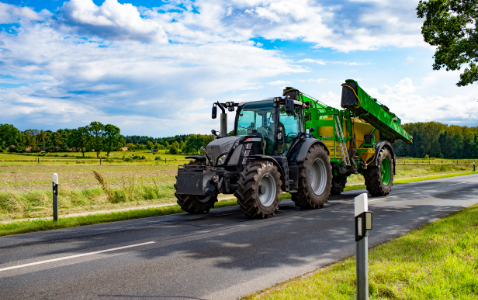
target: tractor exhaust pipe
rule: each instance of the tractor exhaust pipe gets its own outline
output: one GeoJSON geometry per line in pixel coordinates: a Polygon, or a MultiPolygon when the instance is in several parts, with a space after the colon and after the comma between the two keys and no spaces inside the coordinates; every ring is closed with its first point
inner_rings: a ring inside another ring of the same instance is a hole
{"type": "Polygon", "coordinates": [[[217,106],[221,109],[222,113],[220,115],[220,137],[224,137],[227,136],[227,114],[223,105],[218,101],[213,105],[213,107],[212,118],[215,119],[217,114],[217,106]]]}
{"type": "Polygon", "coordinates": [[[227,112],[226,114],[225,112],[220,114],[220,133],[221,137],[226,137],[228,132],[227,131],[227,112]]]}

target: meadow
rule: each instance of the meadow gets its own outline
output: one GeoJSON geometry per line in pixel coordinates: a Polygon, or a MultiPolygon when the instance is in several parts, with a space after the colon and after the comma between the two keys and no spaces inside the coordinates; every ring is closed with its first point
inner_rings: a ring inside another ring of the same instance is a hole
{"type": "MultiPolygon", "coordinates": [[[[0,154],[0,222],[19,219],[31,219],[51,216],[51,201],[52,197],[51,184],[52,173],[59,173],[59,215],[79,213],[175,203],[174,192],[174,183],[178,165],[189,162],[185,155],[175,155],[167,154],[163,152],[153,154],[149,151],[112,152],[107,159],[103,153],[100,161],[93,152],[85,153],[84,159],[81,153],[23,154],[0,154]]],[[[472,160],[418,159],[398,159],[396,180],[403,179],[418,178],[428,176],[472,171],[472,160]]],[[[351,175],[346,186],[363,185],[363,175],[351,175]]],[[[230,198],[230,195],[221,195],[220,199],[230,198]]]]}

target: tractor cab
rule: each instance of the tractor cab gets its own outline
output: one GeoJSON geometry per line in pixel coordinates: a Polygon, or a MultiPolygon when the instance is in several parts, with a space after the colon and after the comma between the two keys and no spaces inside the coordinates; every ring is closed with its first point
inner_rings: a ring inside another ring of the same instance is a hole
{"type": "Polygon", "coordinates": [[[234,134],[236,136],[255,136],[260,137],[260,150],[258,154],[273,156],[280,155],[287,155],[293,142],[300,134],[304,132],[303,109],[303,104],[296,101],[278,98],[244,103],[239,104],[236,116],[234,134]]]}

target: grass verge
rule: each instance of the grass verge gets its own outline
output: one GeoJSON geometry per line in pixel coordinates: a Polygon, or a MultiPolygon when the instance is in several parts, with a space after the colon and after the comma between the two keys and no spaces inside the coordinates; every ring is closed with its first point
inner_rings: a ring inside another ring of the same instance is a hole
{"type": "MultiPolygon", "coordinates": [[[[406,183],[418,182],[422,181],[438,179],[454,177],[468,175],[478,174],[477,172],[470,171],[468,172],[453,173],[449,174],[435,175],[423,177],[420,177],[404,179],[394,180],[393,183],[394,185],[406,183]]],[[[360,185],[356,185],[346,186],[344,190],[345,191],[356,190],[360,189],[364,189],[366,188],[365,184],[358,184],[360,185]]]]}
{"type": "MultiPolygon", "coordinates": [[[[478,299],[478,204],[412,231],[394,240],[373,248],[369,253],[369,287],[370,299],[478,299]]],[[[242,298],[246,299],[355,299],[356,295],[355,256],[345,259],[333,265],[321,269],[308,275],[293,279],[270,289],[242,298]]]]}
{"type": "MultiPolygon", "coordinates": [[[[0,225],[0,236],[38,231],[55,229],[87,225],[141,218],[179,213],[185,212],[177,205],[155,208],[132,210],[126,211],[75,217],[66,217],[60,218],[58,222],[43,220],[21,221],[8,223],[0,225]]],[[[459,173],[440,175],[417,178],[398,180],[394,181],[394,184],[398,184],[451,177],[466,175],[477,174],[476,172],[464,172],[459,173]]],[[[215,204],[215,208],[237,205],[237,199],[219,201],[215,204]]],[[[346,186],[345,191],[361,189],[365,189],[365,185],[346,186]]],[[[282,193],[280,199],[287,199],[292,196],[288,193],[282,193]]]]}
{"type": "MultiPolygon", "coordinates": [[[[0,225],[0,236],[23,233],[64,228],[88,225],[134,219],[173,214],[185,212],[178,205],[170,205],[172,206],[167,206],[155,208],[142,209],[108,213],[101,213],[84,216],[70,217],[62,217],[60,216],[58,221],[46,220],[42,220],[22,221],[7,223],[0,225]]],[[[228,206],[237,205],[236,199],[218,201],[214,208],[219,208],[228,206]]]]}

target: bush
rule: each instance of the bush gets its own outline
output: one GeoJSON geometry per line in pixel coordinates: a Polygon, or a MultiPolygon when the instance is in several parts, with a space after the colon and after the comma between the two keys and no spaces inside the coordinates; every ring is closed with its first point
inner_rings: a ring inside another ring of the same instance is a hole
{"type": "Polygon", "coordinates": [[[160,156],[156,156],[155,159],[156,160],[161,160],[161,157],[160,156]]]}
{"type": "Polygon", "coordinates": [[[126,162],[131,162],[132,160],[132,158],[128,157],[123,160],[126,162]]]}
{"type": "Polygon", "coordinates": [[[147,158],[143,155],[143,156],[140,158],[144,160],[145,159],[147,158]]]}

